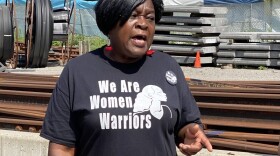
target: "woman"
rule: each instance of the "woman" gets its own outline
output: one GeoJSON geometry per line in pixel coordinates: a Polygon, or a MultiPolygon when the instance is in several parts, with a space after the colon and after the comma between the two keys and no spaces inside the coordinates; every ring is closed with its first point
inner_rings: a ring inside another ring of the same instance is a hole
{"type": "Polygon", "coordinates": [[[140,156],[144,155],[153,156],[176,156],[176,144],[185,155],[196,154],[204,145],[210,152],[213,148],[200,127],[200,114],[194,99],[189,90],[180,66],[167,54],[150,50],[155,30],[155,23],[160,20],[163,9],[162,0],[99,0],[95,8],[98,27],[111,40],[111,46],[103,47],[94,51],[71,60],[65,67],[52,94],[41,133],[42,137],[50,140],[49,149],[49,156],[64,156],[68,155],[87,156],[140,156]]]}

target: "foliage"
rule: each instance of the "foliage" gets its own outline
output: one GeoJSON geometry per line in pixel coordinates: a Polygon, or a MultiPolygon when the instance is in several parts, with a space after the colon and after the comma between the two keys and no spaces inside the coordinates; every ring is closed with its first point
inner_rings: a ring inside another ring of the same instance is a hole
{"type": "Polygon", "coordinates": [[[263,70],[267,70],[268,68],[269,67],[263,66],[257,66],[259,67],[255,66],[241,65],[234,65],[234,68],[239,69],[254,69],[263,70]]]}
{"type": "MultiPolygon", "coordinates": [[[[77,47],[79,46],[79,42],[82,41],[88,41],[90,46],[90,50],[94,50],[106,44],[107,42],[107,40],[98,36],[85,36],[78,34],[74,35],[73,40],[72,39],[72,38],[71,34],[68,39],[69,45],[72,42],[72,46],[77,47]]],[[[61,46],[62,44],[62,42],[60,41],[53,41],[52,44],[52,46],[61,46]]]]}
{"type": "MultiPolygon", "coordinates": [[[[18,37],[18,42],[24,43],[25,42],[25,38],[23,37],[18,37]]],[[[15,36],[15,40],[16,42],[16,38],[15,36]]]]}
{"type": "Polygon", "coordinates": [[[107,44],[107,40],[99,37],[97,36],[93,36],[95,37],[90,37],[89,41],[91,49],[90,47],[90,50],[94,50],[98,48],[102,47],[102,46],[107,44]]]}
{"type": "Polygon", "coordinates": [[[261,70],[267,70],[268,68],[264,66],[259,66],[258,69],[261,70]]]}
{"type": "Polygon", "coordinates": [[[62,43],[59,41],[52,41],[52,46],[62,46],[62,43]]]}
{"type": "Polygon", "coordinates": [[[77,35],[74,35],[73,41],[72,39],[72,35],[69,35],[68,40],[70,44],[72,42],[73,47],[74,46],[78,46],[79,45],[79,41],[83,41],[84,40],[84,36],[79,34],[75,34],[77,35]]]}

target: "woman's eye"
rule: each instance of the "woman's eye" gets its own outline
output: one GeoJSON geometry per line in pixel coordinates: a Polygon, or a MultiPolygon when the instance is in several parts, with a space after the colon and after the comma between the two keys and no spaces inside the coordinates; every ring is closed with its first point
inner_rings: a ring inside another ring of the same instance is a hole
{"type": "Polygon", "coordinates": [[[153,16],[148,16],[147,19],[151,21],[154,21],[155,19],[155,17],[153,16]]]}
{"type": "Polygon", "coordinates": [[[130,18],[135,19],[137,16],[137,14],[132,14],[130,17],[130,18]]]}

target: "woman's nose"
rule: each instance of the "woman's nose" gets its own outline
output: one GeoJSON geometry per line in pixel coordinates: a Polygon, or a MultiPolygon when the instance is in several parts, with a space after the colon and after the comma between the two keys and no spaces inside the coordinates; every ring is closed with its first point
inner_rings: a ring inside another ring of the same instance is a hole
{"type": "Polygon", "coordinates": [[[143,16],[139,16],[137,20],[136,27],[137,28],[143,29],[143,30],[148,28],[147,21],[147,19],[143,16]]]}

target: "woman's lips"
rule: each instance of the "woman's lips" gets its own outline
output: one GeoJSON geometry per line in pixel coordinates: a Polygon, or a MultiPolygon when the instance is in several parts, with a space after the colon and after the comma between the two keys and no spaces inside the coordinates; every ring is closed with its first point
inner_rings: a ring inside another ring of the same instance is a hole
{"type": "Polygon", "coordinates": [[[137,47],[142,48],[146,46],[146,41],[144,39],[138,38],[132,38],[132,43],[137,47]]]}

